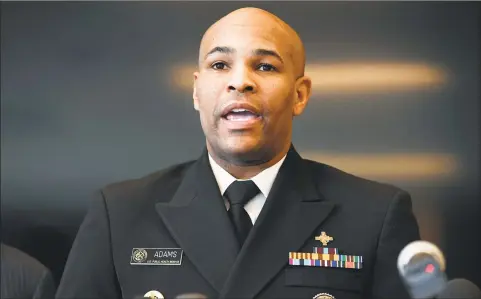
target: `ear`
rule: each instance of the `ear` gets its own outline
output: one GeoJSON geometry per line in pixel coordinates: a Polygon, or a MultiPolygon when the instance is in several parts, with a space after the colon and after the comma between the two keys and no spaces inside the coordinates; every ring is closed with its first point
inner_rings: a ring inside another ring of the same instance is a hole
{"type": "Polygon", "coordinates": [[[198,111],[199,109],[199,105],[197,93],[197,87],[196,87],[199,74],[198,72],[194,72],[193,74],[194,78],[193,93],[193,99],[194,109],[198,111]]]}
{"type": "Polygon", "coordinates": [[[295,85],[296,87],[296,96],[293,108],[293,116],[297,116],[302,114],[310,98],[311,92],[312,82],[310,78],[306,76],[304,76],[298,79],[297,80],[295,85]]]}

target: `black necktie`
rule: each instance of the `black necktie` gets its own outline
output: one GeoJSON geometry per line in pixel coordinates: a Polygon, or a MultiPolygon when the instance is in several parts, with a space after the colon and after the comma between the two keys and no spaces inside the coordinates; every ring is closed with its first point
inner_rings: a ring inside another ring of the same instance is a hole
{"type": "Polygon", "coordinates": [[[249,181],[236,181],[231,184],[225,192],[225,196],[230,204],[229,215],[233,223],[239,242],[241,248],[249,232],[253,225],[251,220],[247,212],[245,211],[244,206],[247,202],[260,192],[256,185],[253,181],[247,180],[249,181]]]}

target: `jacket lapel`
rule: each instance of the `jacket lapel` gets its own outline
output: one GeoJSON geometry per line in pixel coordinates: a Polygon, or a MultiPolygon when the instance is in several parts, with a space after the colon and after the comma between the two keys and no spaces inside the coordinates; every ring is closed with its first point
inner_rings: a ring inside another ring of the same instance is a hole
{"type": "Polygon", "coordinates": [[[243,247],[239,254],[228,279],[227,280],[221,293],[221,297],[234,298],[254,298],[279,271],[288,264],[288,252],[299,250],[330,213],[335,205],[324,201],[317,190],[307,162],[302,159],[292,146],[281,168],[265,205],[243,247]]]}
{"type": "Polygon", "coordinates": [[[172,200],[168,203],[156,203],[156,209],[172,235],[198,270],[215,289],[220,292],[238,254],[238,248],[233,229],[226,210],[225,205],[209,163],[206,149],[201,158],[195,162],[185,175],[172,200]]]}

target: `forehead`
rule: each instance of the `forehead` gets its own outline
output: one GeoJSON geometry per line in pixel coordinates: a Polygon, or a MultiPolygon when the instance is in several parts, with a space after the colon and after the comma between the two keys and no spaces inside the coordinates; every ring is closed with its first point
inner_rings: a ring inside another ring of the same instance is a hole
{"type": "Polygon", "coordinates": [[[281,28],[272,24],[239,24],[234,23],[225,25],[219,24],[207,33],[202,44],[200,54],[202,58],[214,47],[228,47],[232,48],[241,55],[250,53],[256,49],[261,49],[274,50],[285,60],[291,57],[292,51],[292,46],[288,34],[281,28]]]}

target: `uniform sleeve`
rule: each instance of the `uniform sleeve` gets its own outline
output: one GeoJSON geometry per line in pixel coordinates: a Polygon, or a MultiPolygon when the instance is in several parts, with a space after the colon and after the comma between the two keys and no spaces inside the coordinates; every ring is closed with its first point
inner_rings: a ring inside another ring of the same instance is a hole
{"type": "Polygon", "coordinates": [[[399,254],[404,247],[411,242],[420,239],[418,224],[412,210],[412,204],[410,195],[408,193],[401,191],[394,196],[386,214],[378,243],[376,254],[371,292],[369,298],[410,298],[402,281],[397,268],[397,259],[399,254]]]}
{"type": "Polygon", "coordinates": [[[121,298],[121,294],[113,263],[109,220],[105,200],[102,193],[100,191],[92,201],[86,216],[79,229],[68,258],[59,286],[56,296],[58,299],[77,298],[121,298]]]}

